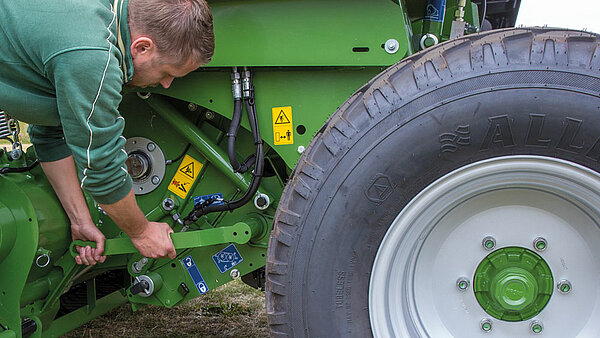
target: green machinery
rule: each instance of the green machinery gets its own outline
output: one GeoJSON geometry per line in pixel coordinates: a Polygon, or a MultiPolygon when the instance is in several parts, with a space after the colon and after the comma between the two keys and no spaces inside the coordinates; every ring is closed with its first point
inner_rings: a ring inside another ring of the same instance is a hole
{"type": "Polygon", "coordinates": [[[212,1],[217,48],[212,63],[174,82],[171,88],[125,93],[120,109],[127,122],[124,134],[138,204],[150,220],[170,223],[178,258],[155,260],[142,257],[115,225],[90,198],[88,206],[97,225],[106,236],[106,262],[89,268],[75,264],[68,221],[31,148],[24,153],[15,135],[15,122],[1,115],[0,134],[13,141],[13,148],[0,151],[0,337],[49,337],[61,335],[128,301],[135,310],[150,303],[171,308],[238,278],[255,287],[266,288],[268,322],[273,336],[482,337],[491,331],[504,336],[594,336],[600,292],[596,285],[600,236],[600,122],[600,38],[592,33],[537,28],[495,29],[514,26],[520,1],[360,1],[356,0],[222,1],[212,1]],[[235,138],[236,122],[244,109],[247,113],[235,138]],[[231,212],[221,205],[226,202],[237,203],[231,212]]]}

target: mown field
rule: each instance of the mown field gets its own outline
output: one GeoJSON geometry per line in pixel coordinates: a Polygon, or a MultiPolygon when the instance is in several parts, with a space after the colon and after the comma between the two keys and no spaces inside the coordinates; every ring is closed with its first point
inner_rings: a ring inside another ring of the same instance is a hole
{"type": "Polygon", "coordinates": [[[268,337],[264,300],[264,292],[252,288],[237,280],[212,291],[194,300],[171,309],[154,306],[148,306],[134,313],[130,307],[126,304],[91,322],[63,336],[64,337],[199,337],[268,337]]]}

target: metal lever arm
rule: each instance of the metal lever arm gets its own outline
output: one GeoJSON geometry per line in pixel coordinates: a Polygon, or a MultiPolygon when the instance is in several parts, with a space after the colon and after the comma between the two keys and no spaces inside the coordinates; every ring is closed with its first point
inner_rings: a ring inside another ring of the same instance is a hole
{"type": "MultiPolygon", "coordinates": [[[[210,229],[185,232],[172,233],[171,238],[176,250],[214,245],[228,243],[246,244],[250,239],[252,235],[251,227],[244,222],[239,222],[234,225],[210,229]]],[[[133,244],[130,239],[126,238],[115,238],[105,240],[105,249],[103,255],[115,255],[137,253],[138,251],[133,244]]],[[[76,240],[71,243],[70,248],[71,255],[74,257],[79,254],[74,246],[88,246],[95,247],[95,242],[76,240]]]]}

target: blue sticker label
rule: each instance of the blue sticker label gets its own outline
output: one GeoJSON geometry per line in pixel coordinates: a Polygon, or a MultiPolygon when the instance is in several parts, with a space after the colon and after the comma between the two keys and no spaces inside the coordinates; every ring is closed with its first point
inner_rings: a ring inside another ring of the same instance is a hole
{"type": "Polygon", "coordinates": [[[234,244],[231,244],[225,248],[212,256],[212,258],[221,273],[223,273],[243,261],[242,257],[237,249],[234,244]]]}
{"type": "Polygon", "coordinates": [[[224,204],[223,195],[222,193],[217,193],[215,194],[199,196],[195,196],[193,199],[194,203],[195,206],[203,203],[210,199],[211,199],[215,200],[209,205],[222,205],[224,204]]]}
{"type": "Polygon", "coordinates": [[[445,14],[446,1],[436,0],[429,0],[426,6],[425,13],[425,20],[433,21],[438,22],[443,22],[445,14]]]}
{"type": "Polygon", "coordinates": [[[187,270],[198,290],[201,295],[209,291],[209,289],[205,281],[199,271],[191,255],[182,259],[181,261],[187,270]]]}

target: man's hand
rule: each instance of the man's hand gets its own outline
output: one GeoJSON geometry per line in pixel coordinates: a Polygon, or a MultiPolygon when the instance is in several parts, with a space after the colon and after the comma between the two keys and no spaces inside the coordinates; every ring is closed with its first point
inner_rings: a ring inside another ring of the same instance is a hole
{"type": "Polygon", "coordinates": [[[73,157],[70,156],[59,160],[51,162],[42,162],[41,165],[47,177],[55,191],[71,223],[72,240],[77,240],[92,241],[96,242],[96,249],[89,247],[77,247],[79,254],[75,259],[78,264],[93,265],[104,262],[106,257],[102,255],[104,248],[104,243],[105,237],[92,221],[86,202],[80,188],[76,173],[73,157]]]}
{"type": "Polygon", "coordinates": [[[131,241],[143,256],[150,258],[163,258],[168,257],[172,259],[176,258],[176,252],[170,236],[173,231],[169,225],[165,223],[153,222],[148,222],[148,224],[142,232],[136,236],[130,236],[131,241]]]}
{"type": "Polygon", "coordinates": [[[94,265],[97,263],[103,263],[107,257],[102,255],[104,248],[105,235],[92,223],[82,225],[74,224],[71,225],[72,240],[77,240],[92,241],[96,242],[96,248],[92,248],[89,246],[84,247],[76,246],[79,255],[75,257],[77,264],[94,265]]]}

